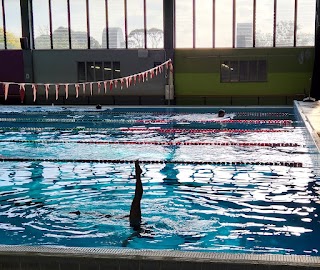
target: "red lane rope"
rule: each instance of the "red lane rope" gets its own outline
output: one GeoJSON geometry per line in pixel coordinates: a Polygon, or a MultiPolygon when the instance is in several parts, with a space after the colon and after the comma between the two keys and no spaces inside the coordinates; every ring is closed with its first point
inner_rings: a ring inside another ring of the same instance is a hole
{"type": "MultiPolygon", "coordinates": [[[[176,121],[177,122],[181,122],[181,123],[185,122],[188,123],[192,122],[205,123],[238,123],[257,124],[266,124],[264,123],[271,124],[291,124],[294,122],[291,120],[239,120],[225,119],[227,120],[222,119],[220,120],[189,120],[191,121],[186,120],[176,121]]],[[[136,120],[137,123],[151,124],[156,123],[164,123],[164,124],[174,122],[171,120],[136,120]]]]}
{"type": "MultiPolygon", "coordinates": [[[[80,114],[90,115],[101,114],[113,114],[134,115],[148,114],[155,115],[171,115],[169,116],[178,115],[188,115],[211,114],[216,114],[213,112],[201,112],[197,113],[193,112],[169,112],[171,111],[163,112],[146,111],[136,112],[128,112],[114,111],[110,107],[105,110],[85,110],[73,111],[67,108],[66,110],[60,111],[24,111],[18,112],[20,111],[8,112],[0,112],[0,114],[11,115],[13,114],[24,115],[54,114],[71,114],[69,113],[80,114]]],[[[275,112],[228,112],[228,114],[234,114],[238,116],[255,116],[259,117],[264,116],[289,116],[291,113],[283,112],[279,113],[275,112]]]]}
{"type": "Polygon", "coordinates": [[[14,143],[37,143],[42,144],[59,143],[64,144],[68,143],[85,144],[115,144],[120,145],[118,144],[143,145],[150,145],[173,146],[188,145],[192,146],[203,145],[228,146],[250,146],[273,147],[302,147],[304,146],[296,143],[276,143],[254,142],[174,142],[168,141],[170,142],[152,141],[88,141],[82,140],[84,141],[79,141],[49,140],[0,140],[0,143],[7,143],[5,142],[14,143]]]}
{"type": "MultiPolygon", "coordinates": [[[[207,165],[238,166],[251,165],[278,166],[299,167],[303,167],[303,164],[299,162],[256,162],[258,161],[252,162],[232,162],[226,161],[222,162],[212,161],[177,161],[155,160],[139,160],[140,163],[145,164],[174,164],[197,165],[207,165]]],[[[29,158],[10,158],[0,157],[0,161],[15,162],[50,162],[85,163],[110,163],[121,164],[132,163],[136,160],[121,160],[95,159],[97,160],[81,159],[77,160],[73,159],[51,159],[29,158]]]]}
{"type": "Polygon", "coordinates": [[[147,128],[139,127],[135,128],[135,127],[131,128],[127,128],[123,127],[124,128],[119,128],[119,130],[127,132],[133,132],[138,131],[149,132],[170,133],[181,133],[185,132],[190,133],[215,133],[219,132],[234,133],[238,133],[257,132],[261,133],[264,132],[293,132],[292,130],[274,129],[251,129],[253,130],[247,129],[180,129],[170,128],[166,129],[160,128],[147,128]]]}

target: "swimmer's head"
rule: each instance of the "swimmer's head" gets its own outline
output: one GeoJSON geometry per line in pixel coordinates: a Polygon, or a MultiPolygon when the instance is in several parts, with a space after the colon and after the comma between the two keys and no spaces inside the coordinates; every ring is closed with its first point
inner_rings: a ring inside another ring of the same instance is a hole
{"type": "Polygon", "coordinates": [[[101,109],[102,107],[99,103],[97,106],[96,104],[96,109],[101,109]]]}
{"type": "Polygon", "coordinates": [[[225,115],[225,111],[221,109],[218,111],[218,117],[224,117],[225,115]]]}

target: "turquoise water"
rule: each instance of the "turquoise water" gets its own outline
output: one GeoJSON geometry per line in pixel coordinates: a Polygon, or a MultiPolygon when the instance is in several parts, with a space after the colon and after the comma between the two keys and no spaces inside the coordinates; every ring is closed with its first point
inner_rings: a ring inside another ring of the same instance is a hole
{"type": "Polygon", "coordinates": [[[0,167],[0,244],[15,245],[40,245],[148,249],[166,249],[173,250],[318,255],[319,237],[319,181],[314,169],[313,160],[314,155],[308,146],[304,127],[296,121],[291,108],[273,109],[246,110],[233,108],[227,113],[234,121],[216,122],[215,109],[111,109],[99,110],[83,108],[43,107],[9,107],[0,113],[0,154],[4,160],[0,167]],[[128,215],[135,185],[133,162],[136,158],[141,160],[143,188],[142,209],[143,231],[137,235],[129,226],[128,215]],[[298,163],[302,166],[280,166],[278,162],[298,163]],[[282,143],[282,146],[263,146],[264,143],[282,143]],[[266,120],[291,120],[286,122],[272,122],[266,120]],[[20,162],[10,161],[10,158],[22,158],[20,162]],[[73,213],[80,210],[80,216],[73,213]],[[196,145],[204,142],[209,145],[196,145]],[[244,120],[262,120],[257,122],[244,120]],[[99,161],[108,160],[106,164],[99,161]]]}

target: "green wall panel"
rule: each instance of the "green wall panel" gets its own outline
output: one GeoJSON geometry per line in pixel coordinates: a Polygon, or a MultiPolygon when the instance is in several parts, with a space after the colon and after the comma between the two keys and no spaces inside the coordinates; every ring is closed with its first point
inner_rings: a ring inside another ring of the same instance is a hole
{"type": "Polygon", "coordinates": [[[301,94],[309,91],[310,83],[309,79],[311,74],[308,72],[303,73],[284,73],[268,74],[268,82],[259,82],[247,83],[243,82],[237,83],[220,83],[220,75],[215,73],[211,74],[201,74],[179,73],[175,73],[175,91],[176,95],[266,95],[289,94],[301,94]]]}
{"type": "MultiPolygon", "coordinates": [[[[207,96],[214,95],[239,96],[244,95],[249,96],[272,95],[291,95],[308,93],[310,85],[310,78],[312,75],[314,56],[314,47],[306,48],[259,48],[237,49],[205,49],[201,50],[197,49],[192,49],[176,50],[174,62],[175,68],[175,75],[174,79],[175,89],[176,96],[190,95],[207,96]],[[222,61],[229,60],[255,60],[264,58],[267,62],[267,82],[254,82],[220,83],[220,65],[222,61]]],[[[278,101],[271,99],[265,103],[271,104],[278,101]]]]}

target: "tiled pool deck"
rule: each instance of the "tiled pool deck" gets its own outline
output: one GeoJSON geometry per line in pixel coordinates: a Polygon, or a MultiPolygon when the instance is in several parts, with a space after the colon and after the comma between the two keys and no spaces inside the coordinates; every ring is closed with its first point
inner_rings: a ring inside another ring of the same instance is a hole
{"type": "Polygon", "coordinates": [[[317,146],[320,151],[320,136],[319,138],[320,132],[320,101],[312,102],[306,102],[296,101],[295,104],[302,115],[302,117],[309,130],[310,134],[312,135],[313,139],[317,146]]]}
{"type": "MultiPolygon", "coordinates": [[[[288,270],[295,269],[320,269],[320,256],[273,255],[217,253],[203,252],[158,251],[142,250],[114,249],[88,248],[37,247],[17,246],[0,246],[0,270],[81,270],[85,269],[100,270],[106,269],[117,270],[145,270],[149,269],[154,270],[203,270],[216,269],[220,270],[224,269],[237,270],[247,269],[252,270],[264,270],[283,269],[288,270]]],[[[296,109],[299,113],[301,118],[305,123],[311,135],[309,140],[313,140],[320,150],[320,139],[318,134],[320,134],[320,102],[306,103],[308,102],[295,102],[296,109]]]]}

